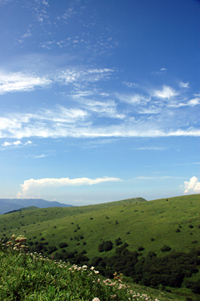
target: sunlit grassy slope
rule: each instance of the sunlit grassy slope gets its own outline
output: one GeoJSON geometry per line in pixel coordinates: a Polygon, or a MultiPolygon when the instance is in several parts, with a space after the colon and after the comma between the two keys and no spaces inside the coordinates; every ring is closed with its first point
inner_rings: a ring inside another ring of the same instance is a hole
{"type": "Polygon", "coordinates": [[[187,252],[193,248],[200,247],[200,194],[195,195],[183,196],[166,199],[162,199],[151,201],[146,201],[141,198],[131,199],[109,203],[80,207],[35,209],[12,213],[0,216],[0,238],[10,237],[13,234],[25,234],[29,241],[47,242],[49,246],[57,246],[58,250],[60,242],[65,242],[69,245],[65,248],[67,252],[76,250],[79,252],[86,250],[89,258],[96,256],[113,255],[114,249],[108,252],[98,253],[98,246],[102,241],[111,240],[115,246],[115,239],[120,237],[123,242],[127,242],[130,250],[137,250],[141,245],[144,249],[141,254],[145,255],[150,251],[154,251],[158,256],[163,254],[161,248],[165,245],[170,246],[172,250],[187,252]]]}

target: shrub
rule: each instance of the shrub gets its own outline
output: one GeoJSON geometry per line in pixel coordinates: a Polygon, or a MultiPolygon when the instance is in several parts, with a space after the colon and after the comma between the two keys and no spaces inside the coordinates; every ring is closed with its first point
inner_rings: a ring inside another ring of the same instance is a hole
{"type": "Polygon", "coordinates": [[[55,246],[49,246],[47,253],[50,255],[51,254],[57,250],[57,247],[55,246]]]}
{"type": "Polygon", "coordinates": [[[171,249],[172,248],[166,245],[164,245],[161,249],[162,252],[170,251],[171,249]]]}
{"type": "Polygon", "coordinates": [[[101,252],[106,251],[106,252],[111,250],[113,247],[113,243],[110,241],[103,241],[98,247],[99,252],[101,252]]]}
{"type": "Polygon", "coordinates": [[[116,246],[123,244],[122,243],[122,242],[121,238],[117,238],[115,241],[116,246]]]}
{"type": "Polygon", "coordinates": [[[62,248],[68,247],[68,244],[65,242],[66,243],[61,243],[60,242],[59,247],[62,248]]]}

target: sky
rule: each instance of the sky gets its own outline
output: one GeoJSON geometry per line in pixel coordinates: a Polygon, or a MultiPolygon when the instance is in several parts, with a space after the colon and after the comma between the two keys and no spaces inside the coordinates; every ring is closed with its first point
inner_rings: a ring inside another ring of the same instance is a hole
{"type": "Polygon", "coordinates": [[[200,1],[195,0],[60,0],[0,0],[0,190],[0,198],[40,198],[78,206],[101,203],[136,197],[142,197],[148,200],[191,194],[200,192],[200,113],[200,1]]]}

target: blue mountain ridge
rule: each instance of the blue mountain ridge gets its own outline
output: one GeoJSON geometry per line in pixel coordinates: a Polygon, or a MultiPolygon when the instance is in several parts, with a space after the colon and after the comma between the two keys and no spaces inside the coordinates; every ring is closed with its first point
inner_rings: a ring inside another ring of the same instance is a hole
{"type": "Polygon", "coordinates": [[[6,213],[10,211],[17,210],[28,207],[33,206],[40,208],[57,207],[70,207],[74,205],[71,205],[67,204],[56,202],[58,201],[52,201],[52,202],[41,199],[0,199],[0,214],[2,214],[6,213]]]}

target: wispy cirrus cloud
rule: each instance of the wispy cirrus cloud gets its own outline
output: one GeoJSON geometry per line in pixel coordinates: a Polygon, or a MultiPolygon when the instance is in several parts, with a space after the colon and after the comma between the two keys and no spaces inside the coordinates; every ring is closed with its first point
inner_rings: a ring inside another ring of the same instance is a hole
{"type": "Polygon", "coordinates": [[[81,109],[69,109],[58,105],[55,109],[42,110],[38,112],[25,114],[20,113],[12,115],[11,114],[6,117],[0,118],[0,138],[9,138],[18,139],[34,137],[50,138],[65,137],[83,138],[114,137],[159,137],[182,136],[200,136],[200,129],[189,127],[185,129],[174,127],[174,129],[168,129],[168,126],[161,125],[159,119],[154,121],[146,119],[142,120],[137,120],[127,115],[126,118],[118,119],[118,122],[107,124],[106,125],[103,117],[98,124],[91,113],[91,112],[81,109]]]}
{"type": "Polygon", "coordinates": [[[150,96],[148,96],[140,94],[123,94],[117,93],[116,95],[118,99],[122,102],[123,102],[135,105],[144,104],[145,104],[151,100],[150,96]]]}
{"type": "Polygon", "coordinates": [[[89,179],[91,178],[77,178],[73,179],[67,178],[51,178],[33,179],[25,180],[23,184],[19,185],[21,186],[21,192],[18,193],[17,197],[25,197],[29,196],[30,197],[34,197],[34,195],[38,195],[38,191],[40,193],[42,189],[48,188],[49,189],[53,187],[54,188],[65,187],[72,186],[93,185],[109,182],[117,182],[122,180],[118,178],[106,177],[102,177],[104,178],[89,179]]]}
{"type": "Polygon", "coordinates": [[[123,85],[128,87],[129,88],[133,88],[138,87],[138,84],[134,82],[131,82],[125,81],[124,80],[123,85]]]}
{"type": "Polygon", "coordinates": [[[4,94],[9,92],[30,91],[36,88],[41,87],[45,87],[51,84],[52,81],[49,78],[45,77],[35,76],[30,74],[26,74],[21,72],[5,73],[2,70],[0,73],[0,94],[4,94]]]}
{"type": "Polygon", "coordinates": [[[181,88],[187,88],[188,89],[190,87],[189,82],[180,82],[180,84],[179,84],[181,88]]]}
{"type": "Polygon", "coordinates": [[[192,107],[196,106],[200,104],[200,97],[194,97],[196,98],[188,99],[187,99],[183,101],[174,101],[168,104],[168,107],[171,108],[177,108],[184,107],[189,106],[187,107],[192,107]]]}
{"type": "Polygon", "coordinates": [[[152,74],[155,75],[162,75],[166,73],[167,69],[164,67],[162,67],[162,69],[161,67],[159,71],[153,71],[152,74]]]}
{"type": "Polygon", "coordinates": [[[143,147],[135,148],[138,150],[146,150],[150,151],[148,150],[157,151],[163,151],[169,149],[166,147],[161,147],[157,146],[159,147],[155,146],[147,146],[143,147]]]}
{"type": "Polygon", "coordinates": [[[80,68],[76,69],[77,68],[71,68],[73,69],[68,69],[63,71],[57,75],[57,80],[61,82],[60,83],[68,85],[68,84],[73,83],[92,82],[96,82],[102,80],[109,79],[111,75],[114,71],[113,69],[105,68],[96,69],[92,69],[88,68],[89,69],[84,68],[80,68]]]}
{"type": "MultiPolygon", "coordinates": [[[[0,94],[3,94],[11,92],[22,92],[31,91],[37,88],[46,88],[51,85],[59,83],[61,85],[66,85],[73,84],[74,88],[87,86],[87,83],[94,83],[103,80],[109,79],[111,75],[114,71],[113,69],[105,68],[99,69],[83,68],[71,68],[57,72],[56,74],[51,73],[45,76],[38,75],[32,74],[25,72],[19,71],[21,72],[6,72],[0,69],[0,94]]],[[[75,89],[74,94],[78,92],[75,89]]]]}
{"type": "Polygon", "coordinates": [[[96,115],[100,117],[102,116],[111,118],[116,119],[123,119],[127,116],[126,115],[117,111],[117,106],[116,102],[112,100],[102,101],[98,101],[90,99],[84,99],[82,102],[82,98],[79,98],[79,101],[82,107],[88,111],[89,111],[96,114],[96,115]]]}

